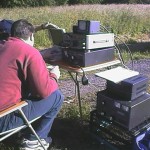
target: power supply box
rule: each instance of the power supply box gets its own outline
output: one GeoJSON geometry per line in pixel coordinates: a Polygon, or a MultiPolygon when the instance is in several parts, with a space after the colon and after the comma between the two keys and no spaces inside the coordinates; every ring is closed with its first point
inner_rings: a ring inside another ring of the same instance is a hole
{"type": "Polygon", "coordinates": [[[81,50],[64,49],[63,50],[63,59],[69,63],[70,65],[84,67],[90,66],[106,62],[111,61],[115,59],[115,51],[114,47],[111,47],[107,48],[96,50],[85,51],[81,50]]]}
{"type": "Polygon", "coordinates": [[[96,108],[97,106],[97,112],[101,115],[110,118],[114,121],[121,125],[123,127],[129,130],[133,129],[134,128],[144,121],[150,118],[150,113],[149,109],[150,103],[150,94],[146,93],[141,96],[137,98],[133,101],[121,101],[117,99],[114,99],[108,96],[107,92],[107,88],[106,90],[98,92],[97,95],[97,103],[96,108]]]}

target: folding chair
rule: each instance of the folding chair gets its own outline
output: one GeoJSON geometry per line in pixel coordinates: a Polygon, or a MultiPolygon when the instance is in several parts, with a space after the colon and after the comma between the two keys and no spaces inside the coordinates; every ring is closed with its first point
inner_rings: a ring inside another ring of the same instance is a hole
{"type": "Polygon", "coordinates": [[[0,133],[0,142],[7,138],[15,133],[16,133],[24,128],[29,127],[34,135],[35,135],[37,139],[43,148],[45,150],[46,150],[46,149],[42,143],[41,140],[33,128],[31,124],[33,122],[39,118],[40,118],[40,117],[33,119],[35,120],[29,121],[28,120],[23,111],[22,112],[22,107],[26,106],[27,105],[29,104],[25,101],[20,101],[20,102],[16,104],[1,111],[0,112],[0,118],[9,114],[15,111],[19,111],[19,113],[20,113],[23,120],[24,120],[25,124],[16,128],[6,131],[0,133]]]}

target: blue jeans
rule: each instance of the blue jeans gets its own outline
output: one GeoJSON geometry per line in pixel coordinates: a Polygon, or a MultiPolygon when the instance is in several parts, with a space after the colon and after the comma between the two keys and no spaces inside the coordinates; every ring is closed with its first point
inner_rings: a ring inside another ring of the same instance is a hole
{"type": "MultiPolygon", "coordinates": [[[[29,120],[33,120],[33,119],[38,117],[40,116],[42,117],[38,120],[38,124],[35,130],[39,137],[48,141],[48,135],[50,131],[54,120],[60,109],[64,99],[64,97],[59,90],[57,90],[49,96],[47,98],[39,100],[27,100],[28,104],[27,106],[23,107],[23,111],[28,119],[29,120]]],[[[0,130],[1,132],[4,131],[23,125],[23,121],[19,114],[16,112],[14,112],[10,114],[1,118],[0,121],[0,130]]],[[[27,138],[30,140],[35,139],[34,135],[30,134],[29,134],[27,138]]]]}

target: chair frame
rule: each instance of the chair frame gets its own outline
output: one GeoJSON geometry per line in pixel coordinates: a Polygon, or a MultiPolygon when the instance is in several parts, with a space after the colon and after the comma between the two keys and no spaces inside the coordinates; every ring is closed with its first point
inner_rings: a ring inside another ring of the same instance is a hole
{"type": "Polygon", "coordinates": [[[9,114],[15,111],[19,111],[19,113],[20,113],[23,120],[24,120],[25,124],[23,124],[23,125],[13,129],[6,131],[0,133],[0,142],[12,135],[16,133],[24,128],[29,127],[32,132],[36,137],[39,142],[43,148],[45,150],[46,150],[46,149],[43,144],[41,140],[35,131],[31,124],[31,123],[40,118],[41,117],[38,117],[30,121],[27,118],[22,110],[23,107],[28,105],[29,104],[25,101],[23,100],[21,101],[16,104],[5,109],[1,111],[0,112],[0,118],[9,114]]]}

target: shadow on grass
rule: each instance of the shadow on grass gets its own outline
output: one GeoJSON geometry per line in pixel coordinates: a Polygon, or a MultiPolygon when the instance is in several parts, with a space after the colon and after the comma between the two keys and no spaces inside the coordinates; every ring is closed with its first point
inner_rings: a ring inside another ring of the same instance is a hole
{"type": "MultiPolygon", "coordinates": [[[[53,124],[52,129],[50,135],[51,136],[53,140],[52,144],[48,150],[98,150],[98,149],[102,150],[106,150],[108,149],[104,148],[104,145],[101,145],[92,139],[90,135],[89,128],[89,123],[87,122],[83,122],[83,124],[78,120],[62,119],[56,118],[53,124]]],[[[15,135],[13,135],[7,139],[0,143],[0,150],[19,150],[18,146],[16,143],[17,138],[17,134],[15,135]]]]}
{"type": "Polygon", "coordinates": [[[86,121],[85,123],[83,120],[83,124],[78,120],[60,119],[56,119],[53,125],[51,133],[51,137],[53,138],[53,142],[52,147],[51,149],[62,150],[96,150],[100,149],[103,150],[102,146],[92,139],[90,135],[89,128],[89,122],[86,121]]]}
{"type": "MultiPolygon", "coordinates": [[[[145,52],[150,51],[150,42],[137,42],[139,43],[135,43],[127,44],[127,45],[131,51],[132,52],[145,52]]],[[[120,46],[120,48],[123,48],[121,47],[125,45],[122,44],[118,46],[120,46]]]]}

